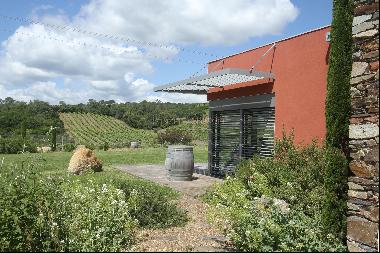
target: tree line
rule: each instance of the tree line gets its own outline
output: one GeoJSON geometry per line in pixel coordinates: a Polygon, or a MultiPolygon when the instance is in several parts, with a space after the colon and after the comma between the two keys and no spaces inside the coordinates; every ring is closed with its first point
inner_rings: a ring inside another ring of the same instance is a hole
{"type": "Polygon", "coordinates": [[[83,103],[72,105],[62,101],[56,105],[52,105],[46,102],[38,100],[27,102],[17,101],[10,97],[4,99],[0,99],[0,136],[5,137],[15,135],[25,137],[27,132],[30,135],[46,135],[52,126],[57,128],[57,133],[63,133],[63,124],[59,118],[59,113],[63,112],[86,113],[92,113],[111,116],[123,121],[132,127],[140,129],[150,129],[150,130],[166,128],[177,124],[183,120],[202,120],[207,114],[208,105],[206,103],[194,104],[166,103],[158,101],[152,102],[145,101],[139,102],[133,102],[117,103],[113,100],[103,100],[97,101],[93,99],[89,99],[87,103],[83,103]]]}

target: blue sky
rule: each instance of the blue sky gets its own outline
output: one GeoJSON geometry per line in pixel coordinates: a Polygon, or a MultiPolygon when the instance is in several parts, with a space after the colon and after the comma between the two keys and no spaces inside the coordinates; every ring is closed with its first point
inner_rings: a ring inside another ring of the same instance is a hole
{"type": "MultiPolygon", "coordinates": [[[[330,24],[332,17],[332,0],[311,1],[307,0],[236,0],[226,1],[200,0],[166,1],[133,0],[123,1],[107,0],[99,2],[95,0],[81,1],[74,0],[56,1],[28,0],[1,1],[0,16],[0,40],[2,44],[0,55],[0,98],[11,96],[21,100],[41,99],[53,103],[63,100],[69,103],[86,102],[89,98],[102,99],[114,99],[118,101],[140,101],[144,99],[180,102],[193,102],[204,101],[204,97],[172,95],[154,93],[150,92],[154,86],[186,78],[198,71],[209,61],[215,59],[212,55],[225,56],[310,30],[330,24]],[[42,25],[15,21],[3,16],[11,17],[32,18],[45,24],[80,27],[84,30],[107,34],[113,34],[142,41],[146,41],[173,46],[169,49],[157,47],[149,48],[136,44],[87,36],[82,33],[48,29],[42,25]],[[116,50],[129,50],[127,54],[122,56],[106,50],[100,51],[95,46],[116,47],[116,50]],[[76,46],[77,41],[93,46],[76,46]],[[148,58],[148,51],[155,58],[148,58]]],[[[206,73],[204,68],[201,73],[206,73]]]]}

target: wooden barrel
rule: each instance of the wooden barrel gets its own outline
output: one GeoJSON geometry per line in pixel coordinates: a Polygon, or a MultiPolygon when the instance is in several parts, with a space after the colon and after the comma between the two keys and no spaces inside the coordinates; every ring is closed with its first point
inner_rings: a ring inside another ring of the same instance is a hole
{"type": "Polygon", "coordinates": [[[169,178],[174,181],[191,181],[194,170],[194,162],[193,147],[189,146],[169,146],[167,152],[165,163],[165,168],[167,169],[169,178]]]}
{"type": "Polygon", "coordinates": [[[138,142],[131,142],[130,147],[133,148],[138,148],[138,144],[139,146],[138,142]]]}

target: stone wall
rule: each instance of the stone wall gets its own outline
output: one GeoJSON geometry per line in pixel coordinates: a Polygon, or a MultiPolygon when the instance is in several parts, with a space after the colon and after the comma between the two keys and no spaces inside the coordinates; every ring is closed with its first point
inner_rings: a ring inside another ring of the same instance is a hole
{"type": "Polygon", "coordinates": [[[379,245],[379,170],[379,52],[379,41],[378,37],[379,21],[379,5],[378,0],[354,0],[354,18],[352,27],[353,39],[353,62],[351,84],[352,112],[350,123],[350,157],[351,155],[350,168],[351,174],[349,178],[347,233],[347,242],[349,251],[379,251],[379,245]]]}

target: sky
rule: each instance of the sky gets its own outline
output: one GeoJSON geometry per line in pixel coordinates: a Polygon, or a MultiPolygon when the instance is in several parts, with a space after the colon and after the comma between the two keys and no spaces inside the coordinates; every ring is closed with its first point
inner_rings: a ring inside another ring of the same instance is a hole
{"type": "Polygon", "coordinates": [[[196,95],[153,92],[154,87],[184,79],[193,75],[206,73],[207,62],[217,58],[233,54],[330,24],[332,19],[332,0],[159,0],[59,0],[55,1],[41,0],[2,0],[0,4],[0,98],[10,97],[21,101],[40,100],[55,104],[61,101],[70,104],[84,103],[91,99],[121,102],[141,100],[185,103],[206,102],[205,96],[196,95]]]}

